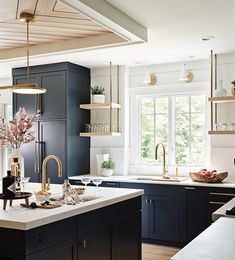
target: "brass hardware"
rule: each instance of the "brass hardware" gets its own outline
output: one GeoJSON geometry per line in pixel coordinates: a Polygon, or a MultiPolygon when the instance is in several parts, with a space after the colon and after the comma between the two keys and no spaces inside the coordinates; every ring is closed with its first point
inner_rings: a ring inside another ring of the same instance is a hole
{"type": "Polygon", "coordinates": [[[107,182],[107,185],[114,186],[115,186],[115,183],[111,182],[107,182]]]}
{"type": "Polygon", "coordinates": [[[163,179],[167,174],[168,170],[166,164],[166,151],[165,147],[163,143],[158,143],[160,144],[157,144],[155,151],[155,160],[157,160],[158,156],[157,158],[158,151],[158,147],[161,145],[163,149],[163,179]]]}
{"type": "Polygon", "coordinates": [[[47,190],[50,190],[50,186],[51,182],[49,177],[47,180],[47,190]]]}
{"type": "Polygon", "coordinates": [[[220,193],[214,192],[210,192],[210,195],[214,195],[225,196],[231,196],[235,197],[235,194],[231,193],[220,193]]]}
{"type": "Polygon", "coordinates": [[[153,202],[153,200],[151,199],[149,199],[149,203],[152,204],[153,202]]]}
{"type": "Polygon", "coordinates": [[[34,144],[34,169],[36,173],[38,172],[37,165],[37,156],[36,145],[37,141],[35,141],[34,144]]]}
{"type": "Polygon", "coordinates": [[[192,72],[187,72],[187,80],[184,81],[188,83],[191,82],[193,80],[193,76],[192,72]]]}
{"type": "Polygon", "coordinates": [[[49,155],[43,160],[42,167],[42,184],[41,189],[43,190],[47,190],[46,183],[46,168],[47,162],[51,159],[55,160],[57,164],[58,169],[57,174],[58,172],[58,177],[62,177],[62,163],[61,161],[57,156],[53,155],[49,155]]]}
{"type": "Polygon", "coordinates": [[[195,187],[185,187],[185,190],[195,190],[195,187]]]}
{"type": "Polygon", "coordinates": [[[40,146],[40,142],[39,141],[37,142],[38,146],[38,150],[37,148],[38,152],[37,163],[37,167],[39,174],[41,170],[40,163],[40,159],[41,151],[40,146]]]}
{"type": "Polygon", "coordinates": [[[150,80],[149,85],[151,85],[151,86],[156,84],[157,82],[157,78],[155,74],[150,74],[150,80]]]}
{"type": "Polygon", "coordinates": [[[218,202],[214,201],[216,202],[213,201],[208,202],[211,204],[220,205],[225,205],[227,203],[222,202],[218,202]]]}
{"type": "Polygon", "coordinates": [[[147,198],[145,200],[146,205],[147,203],[148,205],[148,201],[149,202],[147,198]]]}

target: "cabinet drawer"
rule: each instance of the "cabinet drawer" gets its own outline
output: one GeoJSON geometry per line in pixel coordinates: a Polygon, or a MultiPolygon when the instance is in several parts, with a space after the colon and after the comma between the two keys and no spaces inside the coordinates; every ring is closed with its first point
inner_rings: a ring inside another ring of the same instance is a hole
{"type": "Polygon", "coordinates": [[[176,185],[155,184],[150,184],[132,183],[121,183],[121,187],[124,188],[143,189],[144,189],[144,194],[147,195],[151,195],[168,196],[174,196],[179,197],[180,195],[180,186],[176,185]]]}
{"type": "Polygon", "coordinates": [[[205,188],[207,189],[202,189],[202,197],[208,199],[210,203],[216,203],[219,205],[220,203],[222,207],[223,203],[227,203],[230,200],[235,197],[235,189],[229,188],[205,188]]]}
{"type": "Polygon", "coordinates": [[[25,254],[27,255],[35,252],[50,246],[61,241],[63,241],[75,236],[76,236],[77,228],[77,219],[76,217],[72,217],[67,219],[46,225],[36,228],[33,229],[25,232],[25,237],[26,245],[25,254]]]}

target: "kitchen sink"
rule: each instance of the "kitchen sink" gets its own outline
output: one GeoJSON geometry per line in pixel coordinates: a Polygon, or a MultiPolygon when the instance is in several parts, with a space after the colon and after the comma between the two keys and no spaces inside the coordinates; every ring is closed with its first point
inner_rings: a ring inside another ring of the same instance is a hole
{"type": "Polygon", "coordinates": [[[180,182],[186,180],[186,177],[171,177],[168,179],[163,178],[163,176],[155,176],[153,177],[136,177],[135,180],[150,181],[159,181],[174,182],[180,182]]]}

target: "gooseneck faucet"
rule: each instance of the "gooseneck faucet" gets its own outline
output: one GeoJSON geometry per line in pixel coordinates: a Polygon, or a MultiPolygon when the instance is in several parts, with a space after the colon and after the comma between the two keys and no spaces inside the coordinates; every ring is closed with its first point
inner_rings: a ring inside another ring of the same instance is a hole
{"type": "Polygon", "coordinates": [[[61,161],[57,156],[53,155],[48,155],[48,157],[47,155],[43,161],[42,166],[42,182],[41,189],[44,190],[48,190],[49,188],[49,186],[50,184],[48,180],[48,186],[47,188],[46,181],[46,170],[47,162],[51,159],[55,160],[57,164],[58,169],[57,170],[58,177],[62,177],[62,163],[61,161]]]}
{"type": "Polygon", "coordinates": [[[155,151],[155,160],[159,159],[158,158],[158,150],[159,146],[162,146],[163,152],[163,178],[167,176],[167,172],[168,172],[166,164],[166,151],[165,147],[163,143],[158,143],[160,144],[157,144],[155,151]]]}

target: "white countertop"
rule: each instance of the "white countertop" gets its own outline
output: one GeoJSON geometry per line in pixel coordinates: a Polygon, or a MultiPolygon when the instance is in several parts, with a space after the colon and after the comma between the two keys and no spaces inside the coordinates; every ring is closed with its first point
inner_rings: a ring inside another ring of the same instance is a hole
{"type": "MultiPolygon", "coordinates": [[[[6,210],[3,210],[2,200],[0,202],[0,227],[16,229],[23,230],[27,230],[43,225],[47,224],[70,217],[87,212],[103,207],[107,206],[123,201],[136,197],[140,196],[144,193],[143,190],[129,189],[124,189],[108,188],[98,187],[98,191],[96,187],[87,187],[85,193],[92,195],[97,195],[97,199],[76,205],[63,205],[60,207],[52,209],[38,209],[40,208],[32,209],[24,208],[20,206],[20,203],[24,203],[24,200],[17,200],[13,201],[13,205],[11,208],[8,204],[6,210]]],[[[40,189],[40,184],[36,183],[26,183],[25,190],[26,191],[32,192],[40,189]]],[[[52,184],[50,192],[53,194],[62,192],[62,185],[58,185],[52,184]]],[[[30,202],[35,199],[31,196],[30,202]]]]}
{"type": "Polygon", "coordinates": [[[219,219],[220,217],[224,217],[235,218],[235,216],[231,215],[226,215],[226,210],[228,210],[232,209],[235,205],[235,198],[232,199],[228,202],[213,213],[212,216],[213,221],[215,221],[219,219]]]}
{"type": "Polygon", "coordinates": [[[131,175],[121,176],[116,175],[109,177],[94,175],[86,174],[88,175],[81,175],[70,177],[68,178],[71,180],[80,180],[82,176],[83,177],[100,178],[105,181],[118,182],[142,183],[151,184],[157,184],[178,185],[196,186],[207,187],[212,187],[231,188],[235,188],[235,182],[227,181],[225,180],[221,183],[211,183],[193,182],[190,178],[184,177],[186,178],[182,181],[178,182],[170,181],[162,181],[153,180],[155,181],[149,180],[137,180],[137,178],[153,178],[158,176],[159,178],[159,175],[131,175]]]}
{"type": "Polygon", "coordinates": [[[170,259],[175,260],[235,260],[235,219],[233,218],[222,217],[209,227],[182,249],[174,256],[170,259]]]}

